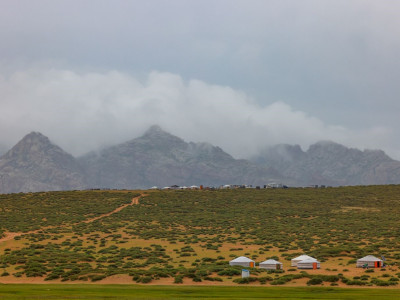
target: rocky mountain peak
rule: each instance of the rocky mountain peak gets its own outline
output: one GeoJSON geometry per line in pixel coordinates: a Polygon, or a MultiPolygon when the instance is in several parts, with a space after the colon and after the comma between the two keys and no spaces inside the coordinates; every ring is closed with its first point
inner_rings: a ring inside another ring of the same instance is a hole
{"type": "Polygon", "coordinates": [[[143,135],[142,137],[145,138],[170,138],[172,137],[177,138],[177,137],[165,131],[158,125],[152,125],[143,135]]]}
{"type": "Polygon", "coordinates": [[[47,137],[38,132],[32,132],[27,135],[10,150],[0,159],[0,192],[6,193],[15,192],[22,192],[43,190],[74,189],[84,187],[84,179],[83,172],[74,157],[63,150],[59,147],[51,143],[47,137]]]}
{"type": "Polygon", "coordinates": [[[151,135],[164,134],[168,132],[166,132],[158,125],[152,125],[151,127],[147,129],[144,135],[151,135]]]}
{"type": "Polygon", "coordinates": [[[319,141],[314,144],[310,145],[310,146],[307,152],[313,153],[311,152],[326,151],[342,151],[348,149],[348,148],[343,145],[340,144],[332,141],[319,141]]]}
{"type": "Polygon", "coordinates": [[[184,140],[163,130],[160,126],[156,125],[152,125],[140,138],[137,138],[127,143],[143,144],[150,145],[156,148],[157,147],[161,149],[163,148],[178,147],[178,148],[182,147],[186,147],[186,144],[184,140]]]}
{"type": "Polygon", "coordinates": [[[38,132],[32,132],[27,135],[21,140],[10,150],[5,154],[3,158],[8,159],[19,156],[21,157],[46,152],[50,150],[55,148],[61,150],[58,146],[53,145],[47,137],[42,134],[38,132]]]}

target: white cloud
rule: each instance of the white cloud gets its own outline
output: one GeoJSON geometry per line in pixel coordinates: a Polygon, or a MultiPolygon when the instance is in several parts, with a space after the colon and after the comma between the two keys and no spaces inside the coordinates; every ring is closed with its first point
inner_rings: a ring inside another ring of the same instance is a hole
{"type": "Polygon", "coordinates": [[[200,142],[205,141],[219,146],[236,157],[245,157],[255,153],[262,147],[279,143],[301,144],[303,148],[319,140],[332,140],[352,146],[384,149],[391,154],[395,154],[393,139],[394,132],[387,128],[374,128],[361,131],[356,131],[340,126],[326,124],[322,121],[279,101],[265,106],[258,104],[243,92],[229,87],[214,85],[198,80],[185,81],[179,75],[152,71],[145,80],[139,80],[129,74],[113,71],[103,73],[97,72],[78,72],[70,70],[42,68],[36,67],[0,76],[0,107],[2,114],[0,121],[0,142],[11,146],[30,131],[40,131],[67,151],[77,155],[103,146],[122,142],[140,136],[150,125],[157,124],[166,130],[188,141],[200,142]]]}

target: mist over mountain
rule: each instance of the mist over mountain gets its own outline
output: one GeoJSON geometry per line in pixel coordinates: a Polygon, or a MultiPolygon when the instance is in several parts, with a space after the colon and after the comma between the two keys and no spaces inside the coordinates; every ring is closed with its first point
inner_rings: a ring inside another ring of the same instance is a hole
{"type": "Polygon", "coordinates": [[[217,186],[225,184],[233,184],[264,185],[272,182],[285,184],[289,186],[332,185],[351,185],[396,184],[400,182],[400,162],[392,159],[381,150],[360,150],[351,148],[332,142],[319,142],[311,145],[307,151],[303,151],[300,146],[283,144],[264,149],[257,155],[248,160],[234,158],[220,148],[207,143],[198,143],[188,142],[163,130],[158,126],[152,126],[142,136],[120,144],[108,147],[100,151],[94,151],[77,158],[67,153],[40,133],[34,132],[27,135],[10,150],[0,157],[0,193],[29,192],[55,190],[65,190],[99,188],[124,189],[147,188],[155,185],[160,187],[174,185],[187,186],[194,185],[217,186]]]}
{"type": "Polygon", "coordinates": [[[274,146],[266,149],[250,160],[254,163],[278,169],[284,178],[290,178],[299,183],[305,184],[326,185],[362,185],[385,184],[396,184],[400,182],[400,162],[392,159],[380,150],[361,150],[347,147],[331,141],[321,141],[310,146],[308,150],[304,151],[297,145],[287,145],[283,144],[274,146]]]}
{"type": "Polygon", "coordinates": [[[211,186],[216,186],[228,183],[261,183],[282,178],[276,172],[265,167],[260,167],[245,160],[239,160],[235,159],[220,148],[207,143],[188,143],[181,139],[164,131],[158,126],[152,126],[143,136],[121,144],[107,148],[98,153],[93,152],[78,159],[87,171],[90,185],[98,187],[125,188],[130,188],[134,187],[145,188],[155,185],[160,186],[168,186],[176,184],[183,186],[197,185],[201,184],[211,186]]]}
{"type": "Polygon", "coordinates": [[[5,145],[0,143],[0,157],[5,154],[8,150],[8,147],[5,145]]]}

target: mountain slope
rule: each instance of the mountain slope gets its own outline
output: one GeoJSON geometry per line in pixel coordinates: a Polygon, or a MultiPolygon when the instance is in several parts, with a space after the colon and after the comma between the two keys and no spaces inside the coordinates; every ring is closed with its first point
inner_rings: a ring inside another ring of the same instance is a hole
{"type": "Polygon", "coordinates": [[[10,150],[0,158],[0,193],[25,192],[55,190],[64,190],[79,189],[84,187],[85,178],[81,169],[74,157],[64,151],[59,147],[51,143],[48,138],[37,132],[33,132],[27,135],[10,150]]]}
{"type": "Polygon", "coordinates": [[[252,159],[253,162],[278,169],[286,178],[293,178],[298,184],[307,185],[313,184],[338,185],[360,185],[383,184],[393,184],[400,183],[400,162],[392,159],[386,155],[383,151],[377,150],[367,150],[361,151],[357,149],[349,148],[333,142],[322,141],[310,146],[306,152],[301,151],[300,146],[278,145],[265,150],[258,156],[252,159]]]}
{"type": "Polygon", "coordinates": [[[142,136],[121,144],[109,147],[99,152],[93,152],[77,159],[50,142],[48,138],[39,133],[33,132],[26,136],[10,150],[0,158],[0,193],[45,191],[54,190],[67,190],[91,188],[107,188],[124,189],[147,188],[156,185],[160,187],[173,185],[188,186],[193,185],[218,186],[224,184],[243,184],[262,185],[272,182],[281,183],[291,186],[324,185],[351,185],[396,184],[400,183],[400,162],[390,158],[382,151],[352,149],[333,142],[319,142],[311,146],[306,152],[297,145],[277,145],[265,150],[259,155],[249,160],[241,160],[235,159],[220,148],[207,143],[189,143],[164,131],[159,126],[153,126],[142,136]]]}
{"type": "Polygon", "coordinates": [[[219,148],[206,143],[188,143],[183,140],[164,131],[159,126],[152,126],[143,136],[119,145],[107,148],[99,153],[91,153],[78,159],[88,171],[91,186],[115,188],[147,188],[154,185],[158,186],[203,184],[213,186],[229,183],[240,184],[261,184],[280,176],[275,172],[264,167],[258,167],[246,160],[237,160],[219,148]]]}

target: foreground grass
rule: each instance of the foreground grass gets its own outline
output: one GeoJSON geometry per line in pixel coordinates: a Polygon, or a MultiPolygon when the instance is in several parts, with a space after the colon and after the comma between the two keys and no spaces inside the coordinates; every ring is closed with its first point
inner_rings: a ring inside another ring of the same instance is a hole
{"type": "Polygon", "coordinates": [[[288,287],[233,287],[179,286],[157,286],[115,285],[41,285],[17,284],[19,285],[0,285],[0,299],[186,299],[258,299],[364,299],[400,299],[400,290],[388,289],[358,289],[307,287],[292,288],[288,287]]]}

